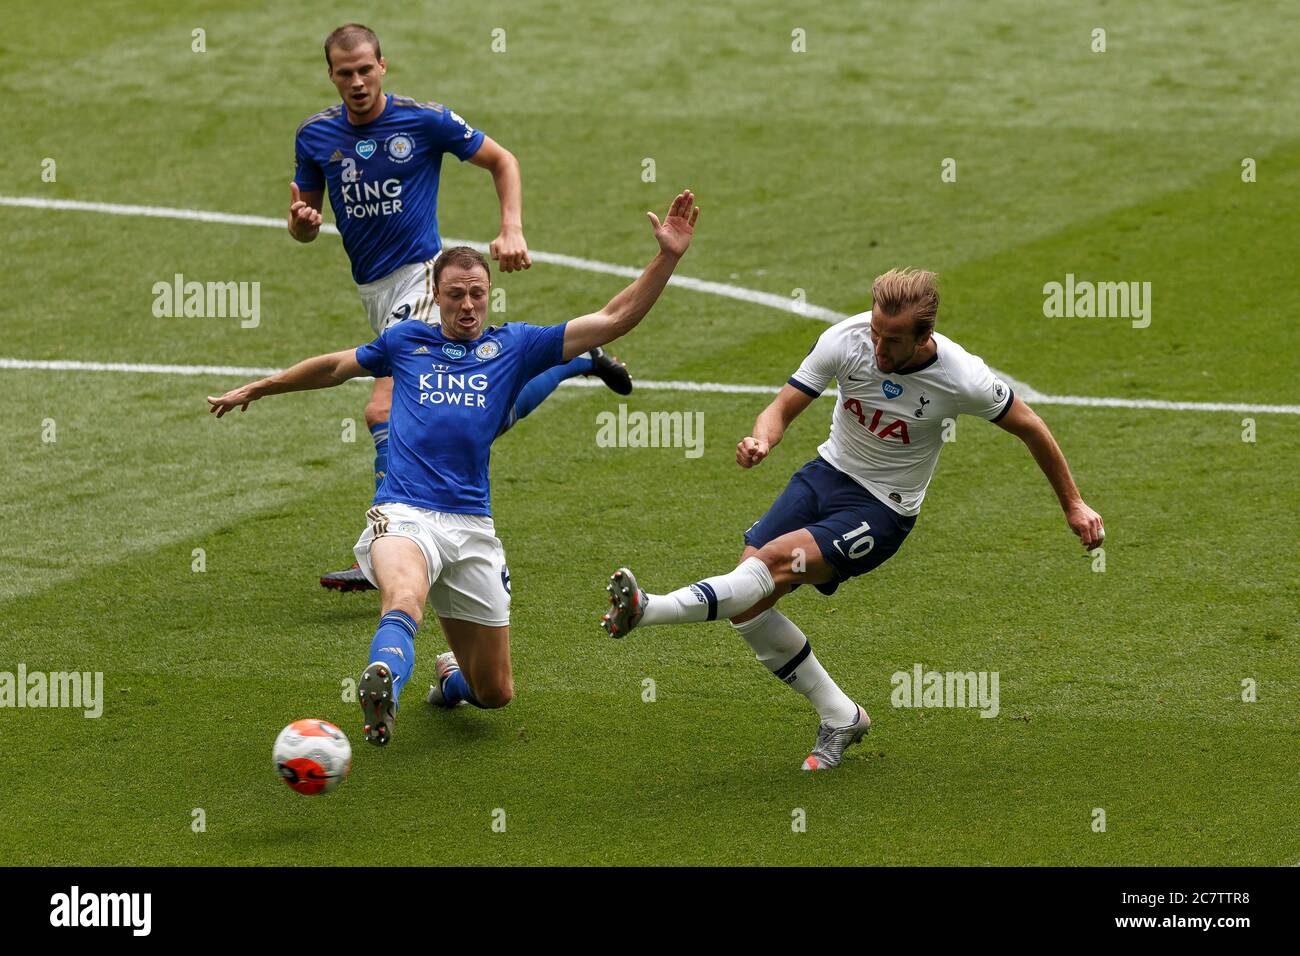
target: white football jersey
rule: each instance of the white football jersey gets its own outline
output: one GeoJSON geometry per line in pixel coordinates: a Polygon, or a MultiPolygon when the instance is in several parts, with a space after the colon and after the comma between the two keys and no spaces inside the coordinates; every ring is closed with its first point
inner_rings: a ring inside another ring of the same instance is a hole
{"type": "Polygon", "coordinates": [[[944,422],[965,413],[996,422],[1007,412],[1013,401],[1012,389],[993,375],[986,363],[940,333],[932,334],[938,350],[930,362],[906,372],[882,373],[876,366],[870,331],[870,311],[839,322],[823,333],[788,384],[817,396],[835,379],[839,388],[828,440],[819,447],[820,457],[853,479],[894,510],[905,515],[917,515],[943,446],[944,422]]]}

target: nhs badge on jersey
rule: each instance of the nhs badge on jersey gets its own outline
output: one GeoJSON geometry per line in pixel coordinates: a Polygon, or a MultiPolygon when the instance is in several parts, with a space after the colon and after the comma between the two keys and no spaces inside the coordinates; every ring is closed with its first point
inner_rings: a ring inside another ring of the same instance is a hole
{"type": "Polygon", "coordinates": [[[391,160],[399,164],[407,162],[413,157],[414,145],[413,139],[408,135],[403,133],[389,137],[385,144],[385,149],[391,160]]]}
{"type": "Polygon", "coordinates": [[[501,350],[499,344],[494,341],[486,341],[477,346],[474,352],[475,356],[481,361],[487,361],[497,356],[501,350]]]}
{"type": "Polygon", "coordinates": [[[462,345],[454,343],[445,343],[442,347],[442,352],[451,359],[459,359],[464,357],[468,350],[462,345]]]}
{"type": "Polygon", "coordinates": [[[894,399],[900,396],[903,391],[903,387],[889,380],[885,380],[882,384],[882,392],[887,399],[894,399]]]}
{"type": "Polygon", "coordinates": [[[357,142],[355,149],[358,155],[365,159],[370,158],[375,152],[377,148],[377,143],[372,139],[368,139],[357,142]]]}

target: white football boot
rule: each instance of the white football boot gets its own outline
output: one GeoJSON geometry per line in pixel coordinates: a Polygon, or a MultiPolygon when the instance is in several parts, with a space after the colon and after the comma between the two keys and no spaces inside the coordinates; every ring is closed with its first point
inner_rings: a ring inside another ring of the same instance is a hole
{"type": "Polygon", "coordinates": [[[807,771],[833,769],[839,765],[846,749],[862,740],[869,731],[871,722],[867,712],[858,704],[858,717],[853,723],[843,727],[834,727],[826,723],[820,724],[815,745],[812,752],[804,761],[801,769],[807,771]]]}

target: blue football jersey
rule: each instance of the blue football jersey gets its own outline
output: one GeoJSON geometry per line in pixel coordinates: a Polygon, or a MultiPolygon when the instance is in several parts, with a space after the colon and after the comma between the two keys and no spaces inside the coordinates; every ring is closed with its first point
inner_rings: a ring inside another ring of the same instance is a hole
{"type": "Polygon", "coordinates": [[[360,126],[351,125],[342,103],[309,117],[297,130],[295,180],[302,192],[328,190],[329,200],[358,284],[376,281],[404,264],[431,260],[441,249],[437,218],[437,198],[442,158],[448,152],[463,161],[475,155],[485,135],[469,126],[456,112],[442,105],[388,94],[385,109],[375,120],[360,126]]]}
{"type": "Polygon", "coordinates": [[[515,323],[486,328],[478,339],[466,342],[446,338],[439,326],[411,320],[390,325],[377,339],[356,349],[357,362],[377,377],[393,377],[393,398],[389,422],[388,467],[373,503],[399,502],[441,512],[490,515],[489,461],[491,444],[508,420],[521,388],[533,377],[562,361],[565,324],[544,326],[515,323]]]}

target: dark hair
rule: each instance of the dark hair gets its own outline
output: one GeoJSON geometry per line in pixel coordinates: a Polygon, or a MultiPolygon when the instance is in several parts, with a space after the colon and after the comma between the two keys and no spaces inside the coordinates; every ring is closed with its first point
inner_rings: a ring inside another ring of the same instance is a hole
{"type": "Polygon", "coordinates": [[[434,288],[438,287],[441,274],[446,266],[451,265],[466,269],[472,269],[476,266],[482,267],[487,274],[490,285],[491,279],[491,273],[488,261],[482,254],[468,246],[457,246],[443,249],[434,263],[434,288]]]}
{"type": "Polygon", "coordinates": [[[366,26],[356,23],[349,23],[334,30],[325,40],[324,48],[327,64],[332,69],[330,54],[331,48],[338,47],[344,50],[352,50],[364,43],[372,45],[377,60],[382,56],[379,41],[375,33],[366,26]]]}

